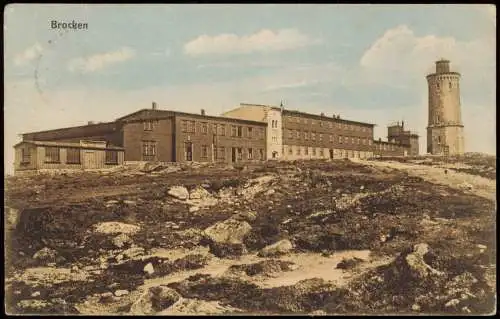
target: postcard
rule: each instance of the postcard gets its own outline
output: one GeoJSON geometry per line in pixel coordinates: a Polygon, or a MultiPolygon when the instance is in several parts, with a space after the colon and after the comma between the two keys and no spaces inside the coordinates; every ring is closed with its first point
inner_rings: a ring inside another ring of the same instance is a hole
{"type": "Polygon", "coordinates": [[[496,9],[495,5],[255,4],[10,4],[4,7],[4,176],[5,312],[10,315],[243,315],[480,315],[496,313],[496,9]]]}

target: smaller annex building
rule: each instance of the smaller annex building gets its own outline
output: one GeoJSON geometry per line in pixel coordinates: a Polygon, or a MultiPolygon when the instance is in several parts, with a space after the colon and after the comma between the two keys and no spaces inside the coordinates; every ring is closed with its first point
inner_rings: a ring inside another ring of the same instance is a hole
{"type": "Polygon", "coordinates": [[[101,141],[81,140],[77,142],[41,141],[25,140],[14,145],[15,153],[15,172],[21,172],[51,170],[57,169],[66,170],[74,170],[97,169],[110,168],[114,166],[123,164],[124,158],[124,148],[110,145],[105,141],[101,141]]]}

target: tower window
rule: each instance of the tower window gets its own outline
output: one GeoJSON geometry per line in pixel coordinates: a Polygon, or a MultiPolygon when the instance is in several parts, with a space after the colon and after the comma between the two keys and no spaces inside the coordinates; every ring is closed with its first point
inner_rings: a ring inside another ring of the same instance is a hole
{"type": "Polygon", "coordinates": [[[441,88],[440,87],[439,83],[436,84],[437,89],[441,88]]]}
{"type": "Polygon", "coordinates": [[[449,89],[453,88],[452,87],[452,83],[450,81],[449,83],[449,89]]]}

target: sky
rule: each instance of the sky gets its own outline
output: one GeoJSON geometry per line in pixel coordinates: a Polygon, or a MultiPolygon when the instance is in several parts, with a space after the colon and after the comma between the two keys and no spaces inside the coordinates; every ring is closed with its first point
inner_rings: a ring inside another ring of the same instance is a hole
{"type": "Polygon", "coordinates": [[[461,99],[466,151],[496,154],[496,7],[492,5],[457,5],[283,4],[159,4],[138,5],[86,4],[8,4],[4,10],[4,152],[6,174],[13,170],[13,145],[20,141],[20,133],[88,124],[88,121],[107,122],[143,108],[150,108],[154,100],[160,109],[199,113],[203,108],[208,115],[218,115],[243,103],[278,105],[283,101],[285,108],[313,113],[338,114],[343,118],[376,124],[375,138],[386,139],[388,123],[405,120],[405,127],[420,134],[420,151],[425,154],[428,99],[426,75],[433,72],[436,59],[449,58],[452,70],[461,72],[461,99]],[[52,21],[67,22],[74,21],[88,24],[88,29],[52,29],[52,21]]]}

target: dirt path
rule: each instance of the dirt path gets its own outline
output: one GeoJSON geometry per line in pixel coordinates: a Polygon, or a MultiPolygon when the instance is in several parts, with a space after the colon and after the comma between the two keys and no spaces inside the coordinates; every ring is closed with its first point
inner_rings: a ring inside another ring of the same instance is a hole
{"type": "Polygon", "coordinates": [[[350,159],[354,162],[374,167],[383,168],[388,168],[402,170],[413,176],[421,177],[425,180],[435,184],[445,185],[455,189],[459,189],[493,201],[496,201],[496,181],[479,176],[460,172],[449,171],[446,175],[444,169],[425,165],[409,164],[392,161],[369,161],[358,159],[350,159]]]}
{"type": "MultiPolygon", "coordinates": [[[[298,253],[285,256],[276,259],[293,262],[297,267],[293,270],[274,274],[268,277],[264,276],[248,277],[244,278],[263,288],[267,288],[283,286],[293,285],[302,280],[316,278],[321,278],[325,280],[335,282],[338,286],[342,286],[346,284],[357,275],[370,269],[388,263],[393,259],[387,258],[372,257],[369,250],[363,250],[357,251],[353,250],[351,251],[340,251],[328,257],[323,256],[317,253],[298,253]],[[358,268],[346,271],[341,269],[336,269],[336,265],[345,258],[353,258],[355,257],[360,258],[364,260],[358,268]]],[[[230,266],[234,265],[251,264],[274,258],[261,258],[254,254],[247,254],[236,260],[213,258],[205,268],[181,272],[159,278],[148,280],[138,290],[142,290],[152,286],[163,285],[184,280],[189,277],[196,274],[208,274],[215,277],[228,275],[227,272],[230,266]]]]}

